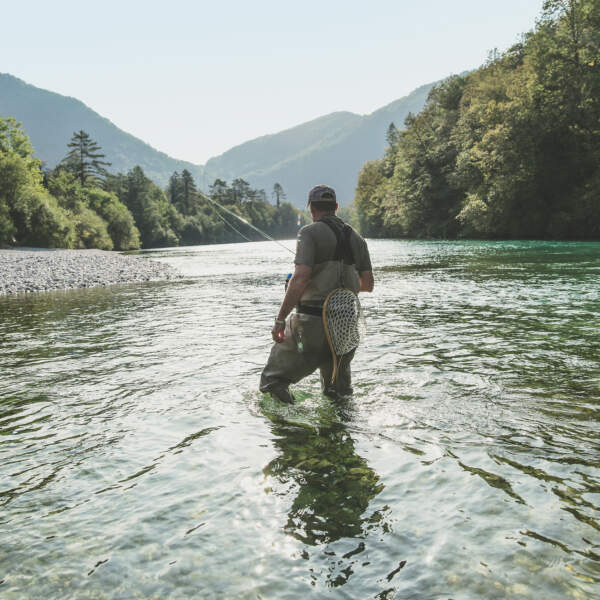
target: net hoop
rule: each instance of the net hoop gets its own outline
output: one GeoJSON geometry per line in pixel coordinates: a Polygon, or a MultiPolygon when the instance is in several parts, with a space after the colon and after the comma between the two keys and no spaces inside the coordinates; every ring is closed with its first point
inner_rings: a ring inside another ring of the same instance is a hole
{"type": "Polygon", "coordinates": [[[355,349],[360,344],[361,330],[360,323],[362,315],[360,302],[356,293],[346,288],[341,287],[333,290],[327,295],[323,304],[322,315],[323,326],[328,344],[331,352],[333,363],[331,382],[333,385],[337,377],[340,363],[344,355],[355,349]],[[336,294],[342,297],[347,306],[344,309],[351,319],[347,319],[346,328],[347,339],[345,340],[342,348],[343,352],[339,352],[339,341],[340,334],[331,329],[328,317],[328,310],[330,302],[336,294]]]}

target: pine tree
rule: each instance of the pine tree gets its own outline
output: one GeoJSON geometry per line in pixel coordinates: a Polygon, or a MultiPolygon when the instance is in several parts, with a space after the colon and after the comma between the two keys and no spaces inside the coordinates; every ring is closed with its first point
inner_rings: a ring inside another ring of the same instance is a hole
{"type": "Polygon", "coordinates": [[[60,164],[67,170],[73,173],[77,178],[82,186],[105,177],[107,172],[104,166],[110,166],[112,163],[101,160],[106,157],[101,151],[100,147],[85,131],[81,130],[74,133],[68,146],[71,150],[60,164]]]}
{"type": "Polygon", "coordinates": [[[231,204],[231,191],[226,181],[219,178],[217,178],[212,185],[209,186],[209,196],[216,201],[221,204],[231,204]]]}
{"type": "Polygon", "coordinates": [[[252,199],[251,188],[248,182],[241,178],[237,178],[231,183],[231,188],[233,199],[234,204],[241,204],[246,201],[250,201],[252,199]]]}
{"type": "Polygon", "coordinates": [[[398,130],[394,123],[395,122],[391,122],[387,130],[386,135],[386,140],[389,147],[395,150],[399,140],[400,135],[398,130]]]}
{"type": "Polygon", "coordinates": [[[169,180],[168,191],[167,189],[170,202],[175,206],[179,206],[181,201],[182,191],[182,185],[181,178],[178,172],[176,170],[171,176],[169,180]]]}
{"type": "Polygon", "coordinates": [[[192,175],[187,169],[183,169],[181,177],[182,195],[182,200],[180,210],[184,215],[190,215],[193,211],[193,207],[197,194],[197,189],[192,175]]]}
{"type": "Polygon", "coordinates": [[[279,210],[281,201],[286,199],[286,194],[283,189],[283,188],[279,183],[275,183],[273,188],[272,197],[276,197],[276,205],[279,210]]]}

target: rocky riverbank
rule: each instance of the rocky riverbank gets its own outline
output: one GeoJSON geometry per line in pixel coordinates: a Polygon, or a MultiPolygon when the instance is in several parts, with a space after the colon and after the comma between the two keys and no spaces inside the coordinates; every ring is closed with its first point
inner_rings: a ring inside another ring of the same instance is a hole
{"type": "Polygon", "coordinates": [[[0,250],[0,295],[27,292],[97,287],[124,283],[143,282],[159,280],[170,280],[182,277],[173,267],[164,263],[134,255],[126,255],[98,250],[69,250],[25,249],[0,250]]]}

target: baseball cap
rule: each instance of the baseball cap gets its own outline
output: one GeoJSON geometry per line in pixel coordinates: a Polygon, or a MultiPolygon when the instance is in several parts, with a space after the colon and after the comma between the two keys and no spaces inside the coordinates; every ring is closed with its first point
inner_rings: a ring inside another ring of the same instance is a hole
{"type": "Polygon", "coordinates": [[[313,202],[317,202],[330,203],[333,207],[336,203],[336,197],[335,190],[329,186],[325,185],[317,185],[310,190],[308,197],[308,206],[313,202]]]}

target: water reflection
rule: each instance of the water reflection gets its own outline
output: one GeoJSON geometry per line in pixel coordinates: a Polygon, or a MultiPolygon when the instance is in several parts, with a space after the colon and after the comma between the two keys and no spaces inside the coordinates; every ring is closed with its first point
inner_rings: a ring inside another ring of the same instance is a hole
{"type": "MultiPolygon", "coordinates": [[[[320,409],[318,422],[306,424],[290,422],[280,415],[271,413],[273,440],[279,455],[268,463],[263,470],[267,478],[276,480],[279,484],[277,492],[294,497],[283,529],[286,533],[307,546],[326,547],[324,554],[330,558],[326,584],[335,587],[345,584],[354,572],[353,566],[366,547],[367,534],[373,529],[385,533],[389,531],[385,518],[387,508],[368,511],[370,503],[384,488],[379,476],[356,451],[355,442],[343,421],[348,415],[348,405],[335,409],[325,406],[320,409]],[[332,543],[344,538],[352,538],[359,541],[354,548],[339,555],[332,543]]],[[[303,555],[306,560],[310,556],[306,548],[303,555]]]]}
{"type": "Polygon", "coordinates": [[[355,366],[355,406],[335,408],[320,397],[316,380],[299,383],[300,403],[295,407],[262,406],[253,391],[268,351],[270,319],[281,300],[281,274],[289,271],[289,256],[260,243],[154,252],[187,275],[183,281],[0,297],[0,595],[3,599],[121,597],[324,598],[499,598],[600,599],[600,429],[600,244],[395,242],[376,239],[370,243],[380,285],[364,301],[370,329],[355,366]]]}

